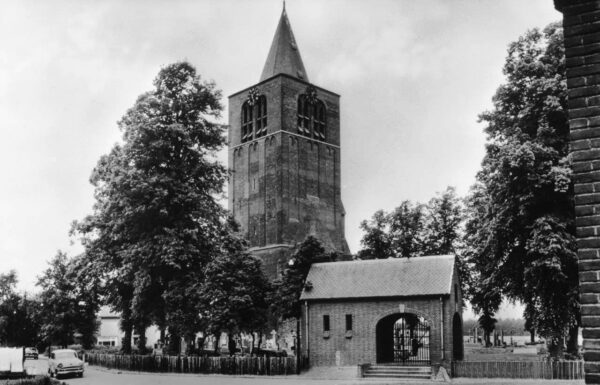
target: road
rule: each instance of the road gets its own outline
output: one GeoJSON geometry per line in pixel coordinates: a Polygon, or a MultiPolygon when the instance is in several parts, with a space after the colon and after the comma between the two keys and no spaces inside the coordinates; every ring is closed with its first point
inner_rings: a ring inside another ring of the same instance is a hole
{"type": "MultiPolygon", "coordinates": [[[[243,385],[247,384],[264,385],[276,385],[280,384],[291,385],[353,385],[357,384],[364,385],[394,384],[431,385],[436,383],[429,381],[413,381],[402,380],[392,381],[369,379],[334,379],[337,375],[335,371],[323,372],[316,376],[305,375],[297,376],[236,376],[214,375],[183,374],[169,373],[142,373],[121,371],[87,366],[83,378],[71,377],[60,379],[69,385],[167,385],[171,384],[184,385],[243,385]]],[[[497,379],[474,379],[459,378],[452,381],[452,383],[470,385],[485,383],[496,385],[541,385],[549,383],[543,380],[519,380],[497,379]]],[[[39,374],[45,374],[48,370],[48,362],[46,357],[40,356],[39,360],[28,360],[24,362],[30,373],[35,371],[39,374]]],[[[583,381],[571,381],[553,380],[551,385],[584,385],[583,381]]]]}

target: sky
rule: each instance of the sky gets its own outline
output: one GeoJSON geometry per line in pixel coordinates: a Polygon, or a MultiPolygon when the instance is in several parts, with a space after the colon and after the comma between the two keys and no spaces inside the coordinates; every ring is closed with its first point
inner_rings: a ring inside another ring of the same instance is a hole
{"type": "MultiPolygon", "coordinates": [[[[227,96],[258,82],[282,10],[282,0],[127,0],[55,0],[49,1],[1,0],[0,13],[0,273],[15,269],[19,275],[19,290],[36,291],[35,280],[59,249],[73,256],[82,251],[77,239],[69,236],[70,224],[90,213],[95,198],[88,178],[100,156],[107,153],[122,137],[116,123],[141,93],[151,89],[154,77],[163,66],[185,59],[195,66],[203,79],[214,80],[224,94],[222,123],[227,123],[227,96]]],[[[491,97],[503,81],[502,68],[508,45],[529,29],[562,19],[550,0],[287,0],[286,9],[311,83],[341,94],[341,147],[342,197],[346,211],[346,237],[353,254],[361,248],[359,223],[380,209],[391,210],[405,200],[425,202],[448,186],[455,186],[460,195],[467,195],[484,154],[485,136],[477,115],[491,107],[491,97]]],[[[516,310],[506,306],[498,316],[513,316],[516,310]]],[[[219,156],[226,163],[226,149],[219,156]]]]}

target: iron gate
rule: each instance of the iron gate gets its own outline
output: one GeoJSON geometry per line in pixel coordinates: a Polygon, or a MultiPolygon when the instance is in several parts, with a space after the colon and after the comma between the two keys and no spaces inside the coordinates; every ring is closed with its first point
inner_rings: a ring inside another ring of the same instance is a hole
{"type": "Polygon", "coordinates": [[[394,363],[405,365],[430,365],[430,351],[429,347],[430,341],[430,328],[427,321],[422,317],[412,314],[405,313],[401,315],[399,319],[394,324],[394,363]]]}

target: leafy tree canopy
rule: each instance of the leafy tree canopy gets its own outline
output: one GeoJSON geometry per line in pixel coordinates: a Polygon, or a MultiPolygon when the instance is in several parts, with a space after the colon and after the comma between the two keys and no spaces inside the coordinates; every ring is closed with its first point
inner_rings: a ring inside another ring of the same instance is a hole
{"type": "Polygon", "coordinates": [[[564,55],[562,29],[558,24],[551,24],[542,31],[534,28],[509,46],[504,72],[507,81],[499,87],[493,99],[494,108],[480,115],[488,137],[485,157],[468,201],[468,221],[466,228],[467,259],[477,277],[472,292],[473,305],[485,314],[495,312],[500,304],[499,298],[503,295],[524,302],[528,309],[525,315],[539,334],[558,343],[568,330],[579,324],[578,283],[574,231],[573,192],[568,157],[568,125],[564,55]]]}
{"type": "Polygon", "coordinates": [[[401,257],[405,258],[426,255],[456,254],[460,241],[460,229],[463,218],[462,204],[453,187],[448,187],[445,191],[433,198],[426,204],[415,203],[408,201],[404,201],[390,213],[380,210],[376,212],[370,220],[361,222],[361,227],[364,233],[361,243],[363,248],[358,254],[361,259],[378,258],[401,257]]]}
{"type": "MultiPolygon", "coordinates": [[[[105,299],[123,318],[122,326],[126,333],[125,350],[129,350],[128,343],[133,329],[141,335],[152,322],[172,334],[171,341],[178,341],[180,336],[196,334],[199,326],[198,309],[190,303],[193,292],[203,280],[207,264],[221,252],[219,244],[225,221],[225,211],[218,203],[228,172],[216,159],[215,154],[225,143],[222,126],[215,123],[222,110],[220,102],[221,94],[212,82],[202,81],[190,63],[180,62],[164,67],[154,81],[154,88],[140,96],[119,122],[124,142],[115,146],[110,153],[101,157],[90,179],[95,188],[96,203],[92,214],[74,226],[74,230],[83,236],[88,264],[104,274],[107,289],[105,299]]],[[[140,338],[140,349],[144,348],[145,340],[140,338]]]]}
{"type": "Polygon", "coordinates": [[[95,274],[91,274],[86,270],[81,257],[69,259],[65,253],[59,251],[55,257],[49,262],[49,266],[38,279],[37,285],[41,287],[42,291],[39,297],[40,303],[41,337],[45,342],[57,344],[63,346],[74,343],[76,333],[78,333],[82,344],[85,348],[91,348],[95,343],[95,334],[99,326],[96,316],[100,306],[98,281],[95,274]]]}
{"type": "Polygon", "coordinates": [[[321,262],[333,259],[326,254],[325,250],[318,239],[313,236],[308,236],[297,248],[293,254],[283,272],[282,276],[274,282],[274,294],[271,300],[273,312],[277,317],[284,319],[300,318],[301,314],[301,306],[300,297],[305,284],[310,285],[310,283],[305,281],[312,263],[317,261],[321,262]]]}

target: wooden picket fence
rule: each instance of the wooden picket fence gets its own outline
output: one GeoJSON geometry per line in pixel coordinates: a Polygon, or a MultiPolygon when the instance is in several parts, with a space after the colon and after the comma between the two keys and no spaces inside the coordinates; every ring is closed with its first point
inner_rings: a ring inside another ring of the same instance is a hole
{"type": "Polygon", "coordinates": [[[243,375],[289,375],[297,373],[296,357],[245,357],[241,356],[227,357],[183,356],[154,356],[132,355],[96,354],[86,354],[85,359],[89,364],[114,369],[145,372],[164,372],[189,373],[243,375]]]}
{"type": "Polygon", "coordinates": [[[584,361],[536,361],[532,362],[516,361],[456,361],[452,363],[452,373],[453,377],[485,378],[507,378],[530,379],[566,379],[575,380],[584,379],[584,361]]]}

